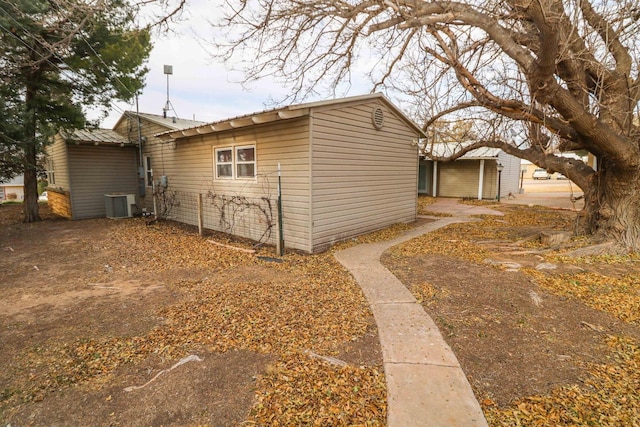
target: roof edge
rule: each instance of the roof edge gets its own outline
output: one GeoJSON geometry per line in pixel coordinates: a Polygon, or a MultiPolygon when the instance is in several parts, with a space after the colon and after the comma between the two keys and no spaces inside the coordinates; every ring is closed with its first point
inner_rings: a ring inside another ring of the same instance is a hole
{"type": "Polygon", "coordinates": [[[380,100],[384,103],[421,137],[426,137],[426,134],[394,104],[380,92],[370,94],[296,104],[269,110],[265,110],[248,114],[225,119],[196,126],[191,128],[170,130],[153,135],[165,141],[224,131],[276,121],[285,120],[302,117],[310,114],[311,110],[324,107],[341,104],[374,100],[380,100]]]}

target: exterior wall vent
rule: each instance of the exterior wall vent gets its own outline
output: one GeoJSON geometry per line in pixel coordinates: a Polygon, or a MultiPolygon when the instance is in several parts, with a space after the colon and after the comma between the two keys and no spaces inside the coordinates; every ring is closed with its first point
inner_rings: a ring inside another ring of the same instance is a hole
{"type": "Polygon", "coordinates": [[[384,123],[384,113],[382,108],[380,107],[374,107],[373,111],[372,112],[372,120],[374,127],[378,130],[379,130],[383,127],[384,123]]]}

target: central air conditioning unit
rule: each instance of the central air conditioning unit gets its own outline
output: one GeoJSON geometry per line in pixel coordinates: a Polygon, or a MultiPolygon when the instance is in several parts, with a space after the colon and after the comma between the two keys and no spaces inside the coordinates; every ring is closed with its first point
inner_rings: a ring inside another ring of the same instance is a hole
{"type": "Polygon", "coordinates": [[[106,217],[112,219],[133,217],[133,211],[132,206],[136,205],[135,194],[111,193],[113,194],[105,194],[105,199],[106,217]]]}

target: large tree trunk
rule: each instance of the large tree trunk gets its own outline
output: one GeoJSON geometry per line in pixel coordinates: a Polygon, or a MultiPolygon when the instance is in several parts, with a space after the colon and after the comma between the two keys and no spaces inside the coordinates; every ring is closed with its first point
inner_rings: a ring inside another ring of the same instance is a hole
{"type": "Polygon", "coordinates": [[[599,171],[593,176],[591,184],[585,191],[584,226],[585,231],[597,238],[613,241],[626,250],[640,251],[640,171],[617,170],[614,165],[608,165],[604,162],[599,167],[599,171]]]}
{"type": "Polygon", "coordinates": [[[37,176],[37,151],[34,143],[30,143],[25,146],[24,167],[24,192],[25,196],[24,203],[24,222],[31,222],[40,221],[38,199],[37,176]]]}
{"type": "Polygon", "coordinates": [[[36,109],[34,103],[37,77],[34,74],[28,81],[26,89],[25,102],[27,113],[25,134],[29,137],[25,143],[24,152],[24,191],[25,195],[24,206],[24,217],[23,221],[27,223],[31,222],[40,221],[38,201],[37,176],[37,156],[38,152],[36,134],[37,136],[37,128],[36,109]]]}

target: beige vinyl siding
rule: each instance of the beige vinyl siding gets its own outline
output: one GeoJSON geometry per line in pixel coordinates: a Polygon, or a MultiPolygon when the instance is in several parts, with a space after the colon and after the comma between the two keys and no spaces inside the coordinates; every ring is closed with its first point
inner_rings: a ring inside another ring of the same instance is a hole
{"type": "MultiPolygon", "coordinates": [[[[140,121],[140,137],[142,138],[143,156],[148,155],[152,156],[152,163],[154,176],[154,180],[156,180],[165,173],[162,169],[162,162],[165,156],[171,157],[172,146],[153,136],[171,129],[142,117],[140,121]]],[[[117,125],[114,130],[121,134],[126,136],[130,142],[137,144],[139,139],[138,130],[138,119],[133,116],[125,116],[117,125]]],[[[144,196],[139,199],[140,208],[144,208],[149,212],[153,212],[153,196],[151,187],[146,187],[144,196]]],[[[139,156],[139,150],[136,146],[136,172],[141,166],[139,156]]],[[[140,186],[144,186],[144,183],[139,183],[140,186]]]]}
{"type": "Polygon", "coordinates": [[[370,102],[316,110],[313,114],[314,119],[312,152],[313,160],[313,252],[321,250],[339,241],[396,223],[412,221],[416,215],[417,185],[417,148],[411,144],[418,136],[383,103],[370,102]],[[374,106],[382,106],[384,113],[384,127],[377,131],[372,124],[372,110],[374,106]]]}
{"type": "Polygon", "coordinates": [[[135,151],[132,147],[77,145],[68,145],[69,166],[71,173],[71,196],[73,219],[78,219],[98,217],[102,217],[106,215],[104,194],[117,193],[136,194],[136,164],[135,151]]]}
{"type": "MultiPolygon", "coordinates": [[[[138,132],[138,121],[136,117],[132,116],[125,116],[117,125],[114,130],[127,138],[130,143],[137,143],[139,139],[138,132]]],[[[153,135],[164,132],[170,129],[157,123],[141,118],[140,123],[140,136],[147,138],[148,141],[157,139],[153,135]]]]}
{"type": "MultiPolygon", "coordinates": [[[[249,214],[255,219],[254,224],[238,212],[233,230],[226,227],[220,216],[220,203],[212,195],[245,197],[249,199],[259,199],[265,197],[271,200],[270,218],[274,225],[277,221],[277,163],[281,162],[285,245],[290,248],[310,250],[308,225],[309,211],[309,155],[307,139],[308,131],[307,118],[286,121],[243,129],[182,139],[175,142],[162,143],[154,141],[145,144],[143,155],[151,155],[155,180],[162,174],[167,176],[170,191],[190,194],[192,198],[197,198],[197,194],[203,194],[204,228],[222,231],[254,239],[260,238],[265,228],[265,218],[260,211],[249,214]],[[256,145],[257,179],[214,179],[214,148],[256,145]]],[[[173,211],[172,219],[194,225],[197,223],[197,207],[190,198],[173,211]]],[[[277,238],[276,227],[273,226],[269,243],[275,243],[277,238]]],[[[233,209],[225,211],[225,219],[229,219],[233,209]]]]}
{"type": "MultiPolygon", "coordinates": [[[[482,198],[488,200],[496,198],[497,194],[497,174],[496,161],[492,160],[485,160],[484,163],[483,187],[482,198]]],[[[477,195],[477,188],[476,193],[477,195]]]]}
{"type": "Polygon", "coordinates": [[[447,197],[466,197],[477,198],[478,191],[479,165],[479,161],[475,160],[460,160],[453,162],[438,162],[438,172],[439,176],[438,183],[438,196],[447,197]]]}
{"type": "Polygon", "coordinates": [[[68,165],[67,143],[58,135],[56,135],[52,144],[46,147],[47,159],[53,161],[55,176],[55,184],[49,184],[53,187],[66,191],[70,191],[69,164],[68,165]]]}
{"type": "MultiPolygon", "coordinates": [[[[438,162],[438,196],[445,197],[462,197],[477,198],[481,164],[481,160],[459,160],[452,162],[438,162]]],[[[483,199],[490,199],[495,198],[497,191],[497,172],[494,160],[484,160],[484,166],[482,196],[483,199]]]]}

